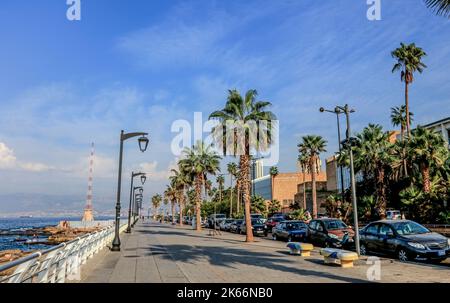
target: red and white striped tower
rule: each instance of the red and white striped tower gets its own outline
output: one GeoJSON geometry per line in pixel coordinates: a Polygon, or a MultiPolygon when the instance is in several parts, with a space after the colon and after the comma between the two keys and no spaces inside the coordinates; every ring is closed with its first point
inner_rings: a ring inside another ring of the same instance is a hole
{"type": "Polygon", "coordinates": [[[86,203],[82,220],[84,222],[94,221],[92,202],[92,194],[93,174],[94,153],[94,143],[92,143],[91,146],[91,150],[89,164],[89,170],[88,187],[86,203]]]}

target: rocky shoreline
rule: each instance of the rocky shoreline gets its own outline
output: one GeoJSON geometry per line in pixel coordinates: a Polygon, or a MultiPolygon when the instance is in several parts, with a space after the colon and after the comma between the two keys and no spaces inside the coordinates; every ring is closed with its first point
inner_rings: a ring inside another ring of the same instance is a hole
{"type": "MultiPolygon", "coordinates": [[[[66,221],[62,221],[58,226],[50,226],[39,228],[35,228],[20,230],[22,229],[14,230],[0,230],[0,236],[16,236],[15,242],[24,242],[25,244],[30,246],[40,244],[51,246],[59,245],[59,244],[70,241],[85,234],[95,232],[105,227],[98,226],[86,228],[71,228],[66,221]]],[[[10,262],[35,252],[39,250],[31,250],[23,251],[19,249],[12,249],[0,251],[0,265],[10,262]]],[[[0,273],[1,275],[5,273],[0,273]]]]}

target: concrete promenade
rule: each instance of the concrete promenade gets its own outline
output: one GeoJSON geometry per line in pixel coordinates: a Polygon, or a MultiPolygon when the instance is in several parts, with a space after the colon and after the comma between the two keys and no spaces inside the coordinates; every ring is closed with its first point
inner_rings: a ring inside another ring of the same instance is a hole
{"type": "MultiPolygon", "coordinates": [[[[367,271],[370,266],[364,258],[356,262],[354,268],[344,269],[337,266],[324,265],[318,250],[313,251],[312,256],[305,258],[289,255],[285,242],[256,238],[256,242],[249,244],[244,242],[244,236],[224,232],[212,238],[207,230],[196,232],[187,227],[179,227],[151,222],[138,222],[131,234],[121,234],[122,248],[121,252],[111,252],[106,248],[87,262],[82,268],[80,282],[89,283],[94,282],[125,282],[129,283],[168,282],[278,282],[367,282],[367,271]]],[[[381,258],[381,282],[450,282],[450,267],[425,264],[407,263],[381,258]]]]}

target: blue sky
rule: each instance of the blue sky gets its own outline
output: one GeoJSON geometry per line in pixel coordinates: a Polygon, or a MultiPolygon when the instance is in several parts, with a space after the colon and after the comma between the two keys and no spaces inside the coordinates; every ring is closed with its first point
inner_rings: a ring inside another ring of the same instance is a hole
{"type": "MultiPolygon", "coordinates": [[[[95,141],[97,154],[94,178],[94,199],[114,198],[116,182],[118,137],[121,128],[130,131],[141,130],[150,132],[151,142],[148,152],[141,154],[132,141],[126,144],[125,172],[142,169],[152,173],[146,190],[147,196],[163,190],[168,169],[174,164],[174,158],[170,151],[170,143],[175,134],[170,132],[171,123],[178,119],[193,120],[194,111],[203,112],[204,117],[224,105],[227,89],[236,88],[243,92],[251,88],[257,89],[261,99],[271,101],[280,122],[280,171],[295,171],[296,146],[303,134],[323,135],[329,142],[327,157],[337,149],[334,116],[318,113],[319,106],[333,107],[337,104],[350,103],[358,111],[352,116],[353,130],[358,131],[370,122],[382,124],[387,130],[392,128],[389,121],[390,107],[403,104],[403,88],[398,75],[391,73],[393,61],[389,53],[402,42],[415,42],[429,54],[424,60],[428,67],[411,87],[411,107],[417,123],[424,123],[450,116],[450,20],[432,15],[420,0],[382,0],[382,20],[370,22],[366,17],[367,5],[365,0],[219,1],[158,1],[82,0],[81,21],[67,21],[65,0],[16,1],[4,0],[0,7],[0,152],[0,194],[26,193],[30,194],[79,195],[83,201],[87,185],[87,167],[90,141],[95,141]]],[[[11,202],[0,198],[0,205],[11,202]]]]}

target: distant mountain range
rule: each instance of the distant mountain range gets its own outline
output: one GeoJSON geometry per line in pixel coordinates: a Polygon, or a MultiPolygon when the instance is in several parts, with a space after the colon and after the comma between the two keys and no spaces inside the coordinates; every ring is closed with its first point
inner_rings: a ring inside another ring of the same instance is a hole
{"type": "MultiPolygon", "coordinates": [[[[23,216],[31,215],[36,217],[43,216],[78,216],[82,215],[85,204],[86,197],[83,195],[58,195],[38,194],[19,193],[15,194],[0,194],[0,217],[23,216]]],[[[115,208],[114,210],[115,197],[94,197],[93,202],[94,214],[104,216],[114,215],[115,208]]],[[[122,200],[122,206],[123,214],[128,206],[125,200],[122,200]]]]}

